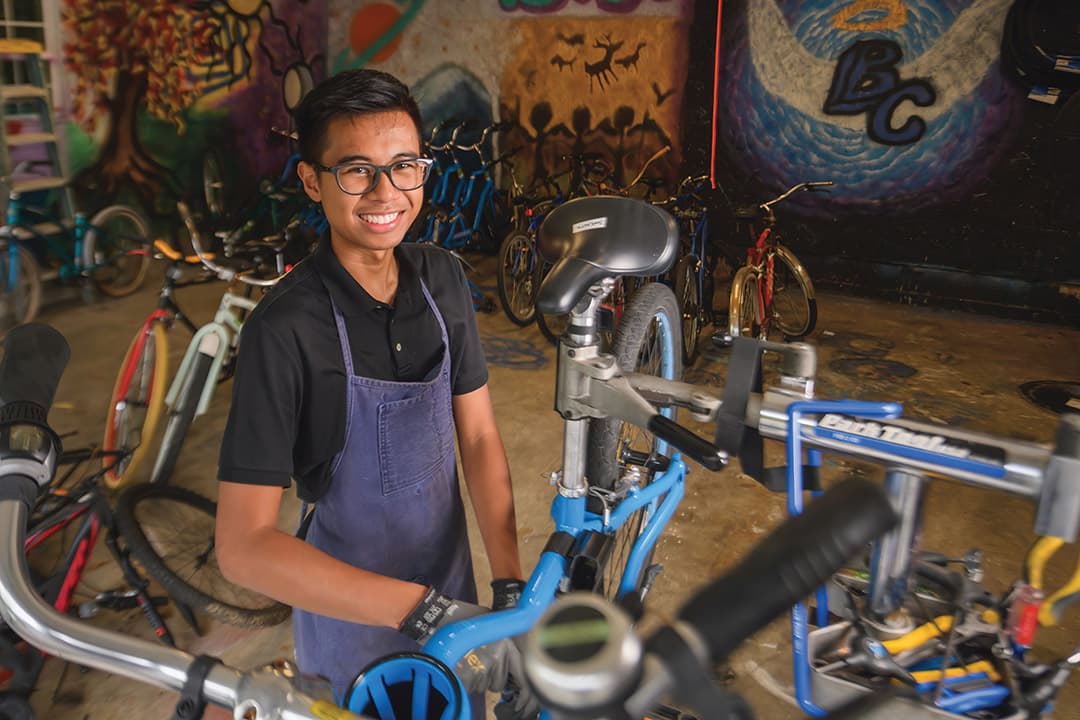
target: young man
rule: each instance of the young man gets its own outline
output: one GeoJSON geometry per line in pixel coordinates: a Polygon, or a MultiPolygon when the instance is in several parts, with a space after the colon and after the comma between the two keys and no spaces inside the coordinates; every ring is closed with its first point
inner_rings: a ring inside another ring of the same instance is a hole
{"type": "MultiPolygon", "coordinates": [[[[317,251],[278,283],[245,322],[231,409],[221,451],[216,554],[228,578],[293,606],[297,660],[302,670],[329,678],[339,699],[360,669],[389,652],[412,650],[444,624],[479,612],[456,464],[454,437],[456,431],[465,479],[491,566],[496,608],[514,603],[522,585],[509,470],[487,387],[487,373],[467,283],[457,260],[437,247],[400,243],[423,203],[423,184],[432,161],[420,156],[420,114],[406,87],[391,76],[371,69],[340,73],[316,87],[295,111],[301,156],[298,172],[310,198],[322,204],[330,229],[317,251]],[[292,481],[315,510],[302,539],[276,528],[282,492],[292,481]]],[[[500,690],[521,661],[511,640],[482,647],[455,668],[470,691],[500,690]]]]}

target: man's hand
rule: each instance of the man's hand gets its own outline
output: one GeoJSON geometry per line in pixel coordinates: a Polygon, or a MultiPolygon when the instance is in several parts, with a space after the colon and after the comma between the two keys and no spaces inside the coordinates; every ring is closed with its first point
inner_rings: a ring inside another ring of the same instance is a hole
{"type": "Polygon", "coordinates": [[[493,594],[492,610],[497,611],[517,606],[525,586],[525,582],[517,579],[496,579],[491,582],[493,594]]]}
{"type": "MultiPolygon", "coordinates": [[[[524,688],[524,674],[519,650],[511,639],[504,638],[473,649],[457,662],[454,670],[468,692],[500,692],[506,688],[512,675],[520,691],[513,707],[524,717],[535,714],[539,704],[529,691],[524,688]]],[[[399,628],[402,633],[422,644],[444,625],[487,613],[486,609],[474,604],[449,598],[430,588],[421,601],[408,615],[399,628]]]]}

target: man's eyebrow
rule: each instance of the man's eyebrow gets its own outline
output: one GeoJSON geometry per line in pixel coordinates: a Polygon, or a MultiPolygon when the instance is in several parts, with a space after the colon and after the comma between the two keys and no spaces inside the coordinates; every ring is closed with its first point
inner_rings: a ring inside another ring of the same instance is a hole
{"type": "MultiPolygon", "coordinates": [[[[333,165],[339,165],[362,162],[367,163],[374,163],[370,157],[361,155],[351,155],[340,158],[333,165]]],[[[419,157],[419,153],[411,152],[400,152],[394,155],[393,160],[406,159],[415,159],[419,157]]]]}

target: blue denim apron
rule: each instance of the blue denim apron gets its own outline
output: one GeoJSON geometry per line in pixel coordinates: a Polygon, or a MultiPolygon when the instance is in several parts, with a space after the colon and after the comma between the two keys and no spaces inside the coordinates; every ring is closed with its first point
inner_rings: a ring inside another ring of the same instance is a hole
{"type": "MultiPolygon", "coordinates": [[[[422,280],[422,292],[440,327],[445,352],[434,376],[421,382],[392,382],[356,376],[343,316],[331,300],[348,381],[346,438],[343,449],[333,460],[329,489],[317,506],[305,540],[335,558],[372,572],[433,587],[452,598],[476,603],[477,597],[463,507],[458,485],[451,392],[449,339],[445,323],[422,280]]],[[[351,623],[299,610],[293,614],[294,636],[298,664],[303,672],[328,677],[339,701],[359,671],[375,659],[393,652],[418,650],[417,643],[392,628],[351,623]]]]}

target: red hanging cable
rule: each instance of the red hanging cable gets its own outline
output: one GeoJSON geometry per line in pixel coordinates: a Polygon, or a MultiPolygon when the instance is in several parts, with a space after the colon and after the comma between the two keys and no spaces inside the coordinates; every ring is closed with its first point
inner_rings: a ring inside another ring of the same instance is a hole
{"type": "Polygon", "coordinates": [[[712,117],[710,147],[710,183],[712,188],[716,189],[716,138],[717,134],[718,86],[720,63],[720,44],[721,34],[722,0],[717,0],[717,17],[714,47],[715,51],[714,64],[714,72],[712,77],[713,91],[712,117]]]}

